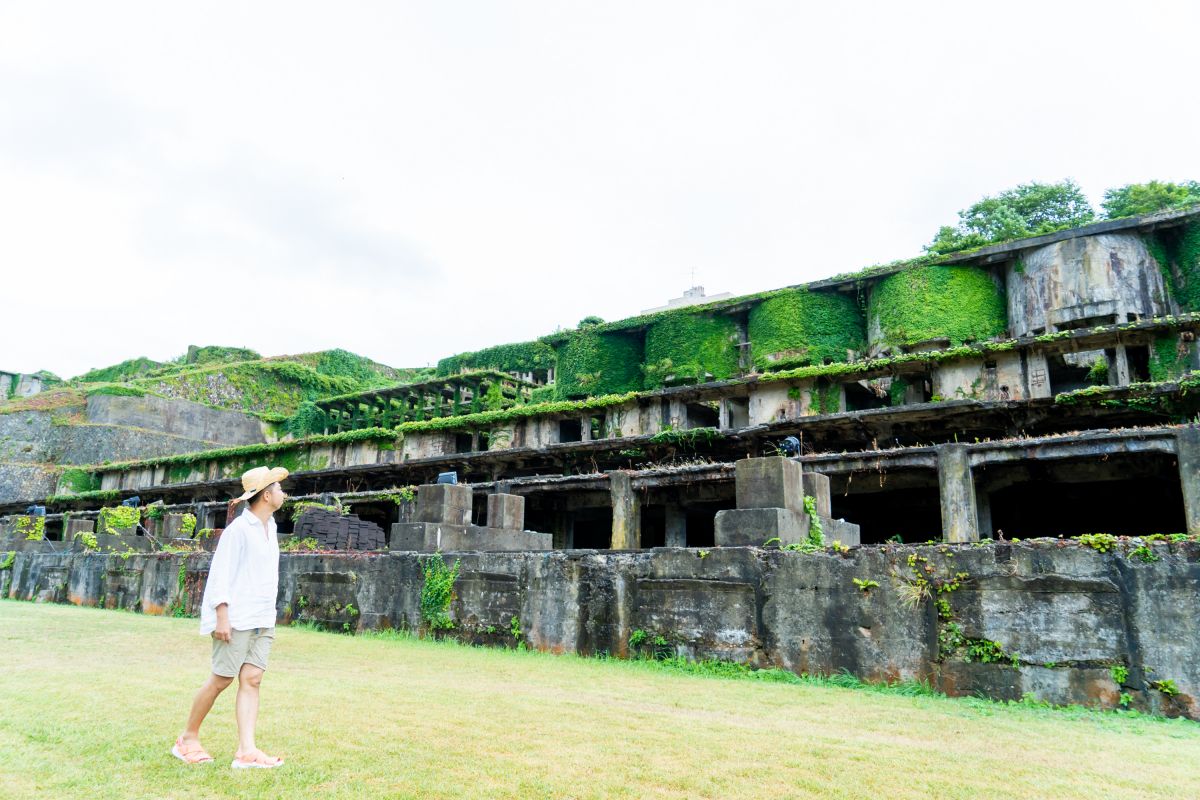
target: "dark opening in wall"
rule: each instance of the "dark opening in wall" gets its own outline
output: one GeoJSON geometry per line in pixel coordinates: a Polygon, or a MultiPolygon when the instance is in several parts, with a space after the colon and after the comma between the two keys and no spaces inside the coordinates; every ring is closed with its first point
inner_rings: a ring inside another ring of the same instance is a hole
{"type": "Polygon", "coordinates": [[[46,540],[55,541],[63,541],[64,521],[61,519],[52,519],[46,518],[44,525],[44,536],[46,540]]]}
{"type": "MultiPolygon", "coordinates": [[[[1126,346],[1126,352],[1131,382],[1141,382],[1150,380],[1150,359],[1151,355],[1149,346],[1126,346]]],[[[1114,382],[1110,375],[1110,383],[1114,382]]]]}
{"type": "Polygon", "coordinates": [[[591,441],[600,440],[605,438],[604,431],[604,416],[593,416],[589,418],[589,430],[591,441]]]}
{"type": "MultiPolygon", "coordinates": [[[[277,528],[277,535],[290,534],[294,532],[295,527],[295,523],[292,517],[292,513],[291,508],[276,514],[275,517],[277,528]]],[[[196,529],[200,529],[199,524],[196,529]]]]}
{"type": "Polygon", "coordinates": [[[701,403],[687,403],[686,408],[686,425],[687,429],[710,427],[717,427],[719,423],[719,413],[716,407],[701,403]]]}
{"type": "Polygon", "coordinates": [[[480,431],[478,434],[478,447],[479,451],[487,451],[490,445],[491,433],[484,431],[480,431]]]}
{"type": "Polygon", "coordinates": [[[727,402],[729,418],[729,428],[735,430],[739,430],[749,426],[749,398],[728,398],[727,402]]]}
{"type": "Polygon", "coordinates": [[[666,508],[661,505],[642,505],[640,519],[641,523],[640,538],[640,546],[644,549],[665,546],[666,526],[666,508]]]}
{"type": "Polygon", "coordinates": [[[581,509],[573,512],[574,549],[610,549],[612,534],[612,516],[611,509],[581,509]]]}
{"type": "Polygon", "coordinates": [[[685,507],[686,519],[686,547],[710,547],[715,544],[714,529],[714,518],[718,511],[735,508],[736,504],[732,499],[728,501],[697,503],[690,503],[685,507]]]}
{"type": "Polygon", "coordinates": [[[857,382],[843,384],[847,412],[883,408],[890,406],[890,397],[885,393],[881,395],[857,382]]]}
{"type": "Polygon", "coordinates": [[[559,442],[577,442],[582,441],[582,422],[578,419],[565,419],[559,421],[559,442]]]}
{"type": "Polygon", "coordinates": [[[381,527],[385,534],[385,538],[390,536],[391,524],[398,521],[398,508],[393,501],[373,501],[369,502],[351,502],[351,512],[356,515],[362,520],[373,523],[381,527]]]}
{"type": "Polygon", "coordinates": [[[487,495],[483,494],[473,494],[471,522],[476,525],[483,526],[487,525],[487,495]]]}
{"type": "MultiPolygon", "coordinates": [[[[936,473],[931,473],[932,486],[847,494],[836,492],[831,496],[831,515],[835,517],[860,525],[861,544],[880,544],[899,536],[902,542],[921,542],[941,539],[940,497],[936,483],[936,473]]],[[[870,476],[857,476],[855,480],[871,480],[870,476]]]]}
{"type": "Polygon", "coordinates": [[[1103,480],[1090,483],[1068,483],[1051,481],[1045,476],[989,492],[992,528],[997,534],[1002,531],[1005,538],[1021,538],[1071,536],[1096,532],[1132,536],[1186,531],[1180,483],[1177,474],[1158,478],[1142,477],[1124,480],[1103,480]]]}
{"type": "Polygon", "coordinates": [[[473,436],[468,433],[457,433],[455,436],[455,453],[468,453],[473,451],[473,436]]]}
{"type": "Polygon", "coordinates": [[[1051,394],[1073,391],[1091,386],[1088,377],[1090,370],[1090,366],[1076,366],[1065,361],[1063,354],[1048,354],[1046,358],[1047,363],[1051,394]]]}

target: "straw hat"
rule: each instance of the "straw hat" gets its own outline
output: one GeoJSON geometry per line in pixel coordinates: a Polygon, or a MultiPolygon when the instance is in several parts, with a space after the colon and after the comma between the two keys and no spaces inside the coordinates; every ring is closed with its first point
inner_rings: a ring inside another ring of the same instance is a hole
{"type": "Polygon", "coordinates": [[[266,466],[259,466],[246,471],[241,477],[244,492],[236,501],[246,500],[272,484],[286,479],[289,474],[287,469],[280,467],[270,468],[266,466]]]}

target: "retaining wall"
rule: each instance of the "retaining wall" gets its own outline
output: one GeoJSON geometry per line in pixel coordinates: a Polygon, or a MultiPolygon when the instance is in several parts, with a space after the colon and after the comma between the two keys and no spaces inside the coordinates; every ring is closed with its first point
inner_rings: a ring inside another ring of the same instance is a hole
{"type": "MultiPolygon", "coordinates": [[[[1073,542],[1048,541],[1014,544],[862,547],[843,552],[807,554],[752,548],[678,549],[445,554],[448,562],[462,559],[451,611],[457,627],[448,634],[476,644],[515,646],[510,626],[515,615],[525,644],[547,651],[631,656],[630,638],[636,630],[668,640],[667,649],[691,658],[716,658],[811,673],[850,672],[868,680],[924,679],[951,695],[981,694],[998,699],[1036,698],[1058,704],[1078,703],[1115,708],[1120,702],[1154,713],[1200,718],[1200,543],[1155,544],[1156,562],[1144,562],[1120,551],[1101,553],[1073,542]]],[[[111,555],[18,551],[9,569],[0,570],[0,597],[116,607],[151,613],[195,613],[210,555],[111,555]]],[[[421,554],[405,553],[283,555],[278,602],[279,622],[308,621],[333,629],[420,628],[421,554]]]]}

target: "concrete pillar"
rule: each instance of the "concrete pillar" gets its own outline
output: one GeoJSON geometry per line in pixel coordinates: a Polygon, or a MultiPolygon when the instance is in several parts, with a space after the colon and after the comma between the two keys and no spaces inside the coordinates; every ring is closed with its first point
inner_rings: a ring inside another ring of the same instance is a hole
{"type": "Polygon", "coordinates": [[[1189,426],[1178,430],[1176,434],[1176,443],[1178,466],[1181,484],[1187,532],[1191,534],[1200,533],[1200,427],[1189,426]]]}
{"type": "Polygon", "coordinates": [[[960,444],[945,444],[937,447],[938,461],[938,477],[941,507],[941,516],[943,540],[949,542],[970,542],[979,540],[977,508],[967,446],[960,444]]]}
{"type": "Polygon", "coordinates": [[[686,547],[686,513],[682,506],[673,503],[665,506],[665,520],[666,524],[665,547],[686,547]]]}
{"type": "Polygon", "coordinates": [[[1025,356],[1026,380],[1028,395],[1031,399],[1046,398],[1051,397],[1051,388],[1049,378],[1049,370],[1047,360],[1044,353],[1036,350],[1029,350],[1025,356]]]}
{"type": "Polygon", "coordinates": [[[802,474],[802,482],[804,495],[813,497],[815,501],[815,509],[818,516],[825,517],[832,517],[830,481],[828,476],[822,474],[805,471],[802,474]]]}
{"type": "Polygon", "coordinates": [[[520,530],[524,530],[524,512],[525,498],[517,495],[496,493],[488,496],[487,501],[487,527],[520,530]]]}
{"type": "Polygon", "coordinates": [[[991,515],[990,500],[990,494],[977,488],[976,493],[976,498],[978,521],[978,528],[979,536],[983,539],[994,538],[994,529],[991,515]]]}
{"type": "Polygon", "coordinates": [[[1116,379],[1109,381],[1117,386],[1127,386],[1131,383],[1128,358],[1125,346],[1122,344],[1118,344],[1115,349],[1115,355],[1114,362],[1115,374],[1109,377],[1116,379]]]}
{"type": "Polygon", "coordinates": [[[640,540],[640,501],[633,489],[630,473],[623,471],[613,471],[608,473],[610,480],[610,488],[612,507],[612,535],[610,547],[615,550],[622,549],[639,549],[641,545],[640,540]]]}
{"type": "Polygon", "coordinates": [[[804,493],[802,464],[785,457],[775,456],[771,457],[742,459],[735,463],[735,485],[736,505],[737,509],[782,508],[799,512],[804,511],[803,499],[804,493]]]}
{"type": "Polygon", "coordinates": [[[417,487],[417,499],[416,522],[460,525],[470,525],[473,508],[472,490],[469,486],[452,484],[425,484],[417,487]]]}

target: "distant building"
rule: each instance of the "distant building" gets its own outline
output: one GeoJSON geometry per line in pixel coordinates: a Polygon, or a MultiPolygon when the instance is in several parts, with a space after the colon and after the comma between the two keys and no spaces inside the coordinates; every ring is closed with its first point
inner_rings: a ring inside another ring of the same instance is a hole
{"type": "Polygon", "coordinates": [[[666,305],[642,310],[642,314],[654,313],[671,309],[696,305],[727,299],[732,296],[728,292],[710,296],[706,296],[704,286],[694,286],[684,292],[681,297],[670,299],[666,305]]]}

